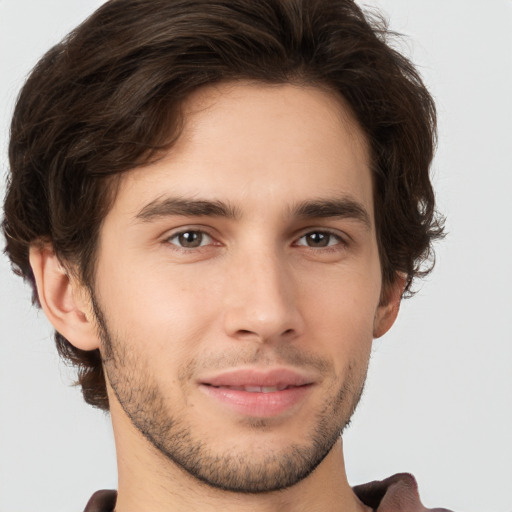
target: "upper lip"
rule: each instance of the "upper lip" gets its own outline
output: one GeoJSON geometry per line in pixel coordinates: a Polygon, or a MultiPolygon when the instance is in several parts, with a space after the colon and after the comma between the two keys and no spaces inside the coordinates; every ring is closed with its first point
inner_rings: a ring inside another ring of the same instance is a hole
{"type": "Polygon", "coordinates": [[[230,386],[239,387],[277,387],[300,386],[313,384],[315,379],[310,375],[305,372],[284,368],[276,368],[268,370],[250,368],[248,369],[234,369],[209,376],[200,379],[200,384],[218,387],[230,386]]]}

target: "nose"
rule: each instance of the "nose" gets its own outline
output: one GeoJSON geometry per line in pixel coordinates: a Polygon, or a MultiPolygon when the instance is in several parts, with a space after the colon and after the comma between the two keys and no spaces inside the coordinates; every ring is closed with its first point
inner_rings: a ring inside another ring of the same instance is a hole
{"type": "Polygon", "coordinates": [[[280,342],[285,340],[290,341],[301,335],[304,329],[304,321],[298,305],[299,301],[297,283],[292,269],[273,251],[267,248],[250,254],[241,254],[235,261],[231,261],[229,279],[226,283],[225,305],[223,322],[225,330],[229,337],[239,339],[252,339],[264,343],[280,342]]]}

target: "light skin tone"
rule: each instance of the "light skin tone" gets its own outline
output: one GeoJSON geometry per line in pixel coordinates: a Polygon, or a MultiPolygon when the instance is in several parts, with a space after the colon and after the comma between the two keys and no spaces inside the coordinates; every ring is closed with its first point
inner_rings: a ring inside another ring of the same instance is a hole
{"type": "Polygon", "coordinates": [[[117,512],[154,511],[369,511],[353,494],[345,473],[341,432],[351,417],[363,387],[373,339],[385,333],[396,319],[403,283],[399,278],[387,291],[384,303],[375,227],[369,154],[364,136],[341,98],[319,88],[239,82],[208,87],[195,93],[184,103],[185,127],[175,146],[157,162],[124,175],[117,197],[101,228],[93,295],[61,264],[49,246],[33,246],[30,254],[42,307],[58,331],[84,351],[100,348],[104,361],[118,458],[119,478],[117,512]]]}

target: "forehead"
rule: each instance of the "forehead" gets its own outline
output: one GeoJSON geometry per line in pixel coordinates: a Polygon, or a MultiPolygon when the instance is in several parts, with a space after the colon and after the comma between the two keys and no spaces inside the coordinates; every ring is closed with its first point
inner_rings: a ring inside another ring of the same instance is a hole
{"type": "Polygon", "coordinates": [[[128,172],[122,179],[119,193],[114,207],[132,215],[148,202],[166,194],[185,197],[198,197],[210,200],[226,200],[244,209],[254,207],[299,203],[315,196],[319,198],[348,196],[362,203],[369,213],[373,213],[372,188],[367,141],[345,101],[333,92],[318,87],[237,82],[205,87],[195,92],[185,101],[182,108],[184,123],[180,136],[166,155],[154,163],[128,172]]]}

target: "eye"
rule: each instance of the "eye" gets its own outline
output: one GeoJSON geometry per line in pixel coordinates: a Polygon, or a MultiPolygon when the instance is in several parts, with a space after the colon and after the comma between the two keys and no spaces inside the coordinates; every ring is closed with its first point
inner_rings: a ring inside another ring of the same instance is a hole
{"type": "Polygon", "coordinates": [[[312,248],[322,248],[334,246],[344,243],[341,237],[330,232],[322,231],[314,231],[306,234],[299,238],[296,245],[300,246],[304,246],[312,248]]]}
{"type": "Polygon", "coordinates": [[[167,241],[172,244],[185,249],[190,249],[202,247],[213,243],[213,239],[209,235],[202,231],[198,230],[187,230],[175,234],[168,238],[167,241]]]}

